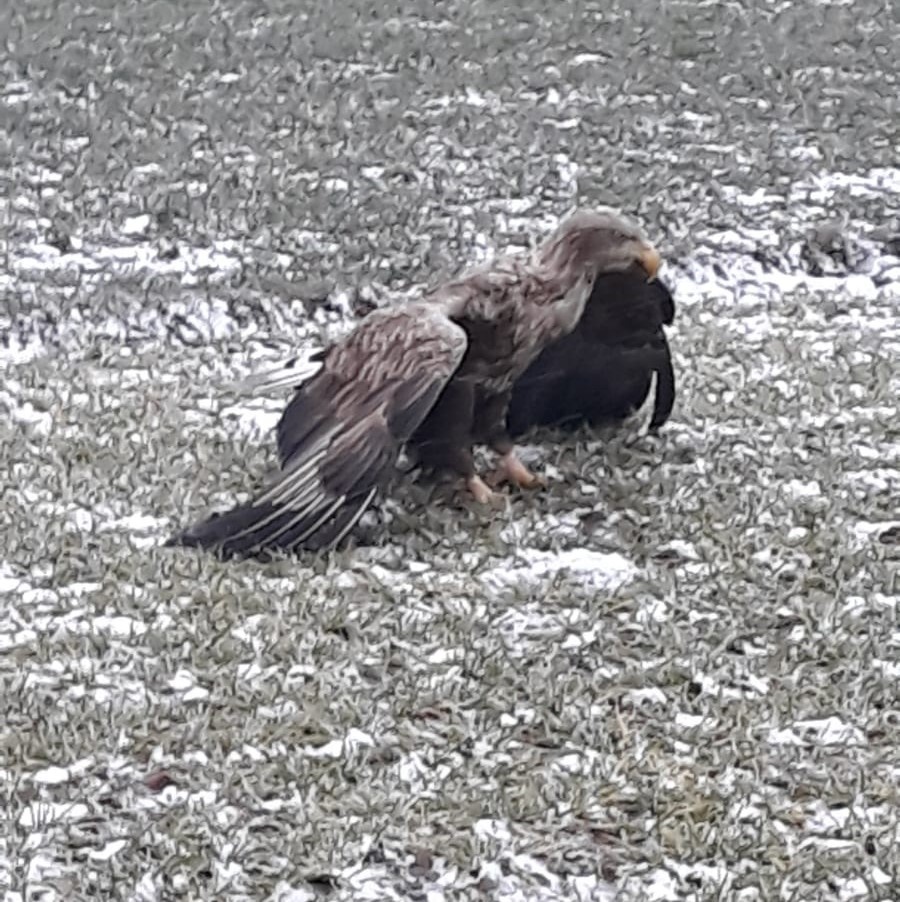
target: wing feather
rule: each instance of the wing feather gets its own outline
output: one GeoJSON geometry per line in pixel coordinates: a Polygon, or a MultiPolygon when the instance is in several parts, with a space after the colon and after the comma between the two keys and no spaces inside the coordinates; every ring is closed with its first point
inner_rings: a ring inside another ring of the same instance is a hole
{"type": "Polygon", "coordinates": [[[325,352],[316,347],[294,357],[278,368],[250,375],[230,385],[229,388],[239,394],[253,396],[263,396],[288,388],[295,389],[318,372],[321,368],[325,352]]]}
{"type": "Polygon", "coordinates": [[[227,556],[330,547],[342,540],[390,478],[402,446],[426,416],[464,356],[467,345],[466,333],[433,304],[413,304],[372,313],[349,335],[327,351],[320,370],[298,388],[277,426],[277,445],[282,468],[275,481],[248,503],[190,528],[169,543],[215,547],[227,556]]]}

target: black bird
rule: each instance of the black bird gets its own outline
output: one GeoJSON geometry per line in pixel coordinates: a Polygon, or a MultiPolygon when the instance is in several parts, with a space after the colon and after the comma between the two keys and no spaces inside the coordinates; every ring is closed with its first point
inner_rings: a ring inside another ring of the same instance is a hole
{"type": "Polygon", "coordinates": [[[599,273],[577,328],[544,349],[515,384],[506,422],[510,435],[519,436],[536,427],[574,428],[581,424],[598,425],[621,422],[643,404],[649,392],[654,371],[658,375],[651,429],[658,429],[669,419],[675,399],[675,377],[664,327],[673,323],[675,308],[671,291],[661,279],[648,281],[644,270],[636,266],[623,272],[599,273]]]}

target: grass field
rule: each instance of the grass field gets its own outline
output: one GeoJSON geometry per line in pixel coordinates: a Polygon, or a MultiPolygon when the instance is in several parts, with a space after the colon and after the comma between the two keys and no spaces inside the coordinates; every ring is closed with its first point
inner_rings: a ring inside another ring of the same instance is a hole
{"type": "Polygon", "coordinates": [[[12,900],[608,900],[884,900],[900,893],[900,374],[900,188],[896,30],[890,6],[877,3],[644,3],[633,0],[391,3],[101,2],[76,7],[29,0],[0,9],[6,47],[0,83],[0,414],[0,889],[12,900]],[[522,454],[550,479],[543,493],[510,495],[507,509],[487,515],[422,482],[405,485],[370,518],[367,542],[326,557],[227,565],[197,553],[159,547],[174,530],[249,491],[275,462],[270,430],[285,399],[249,402],[229,383],[338,333],[370,305],[402,300],[459,267],[542,234],[574,203],[614,203],[638,218],[663,252],[678,311],[671,337],[680,391],[672,421],[654,438],[635,421],[614,433],[535,437],[522,454]]]}

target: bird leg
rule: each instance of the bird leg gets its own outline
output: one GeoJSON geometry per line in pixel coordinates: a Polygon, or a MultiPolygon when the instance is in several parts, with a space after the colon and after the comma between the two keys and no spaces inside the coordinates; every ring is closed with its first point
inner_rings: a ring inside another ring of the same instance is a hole
{"type": "Polygon", "coordinates": [[[455,442],[445,441],[425,441],[414,447],[419,463],[433,470],[448,470],[462,477],[466,488],[476,502],[483,505],[496,503],[500,498],[477,473],[471,451],[455,442]]]}
{"type": "Polygon", "coordinates": [[[506,423],[509,402],[512,394],[511,389],[487,400],[478,412],[480,421],[475,423],[475,430],[481,434],[493,450],[501,456],[500,465],[490,479],[490,484],[494,487],[503,482],[509,482],[521,488],[536,488],[544,485],[543,480],[527,468],[517,456],[514,444],[509,434],[506,423]]]}
{"type": "Polygon", "coordinates": [[[441,394],[435,406],[407,443],[421,465],[436,471],[448,470],[461,477],[468,491],[476,502],[483,505],[502,500],[476,472],[475,464],[471,449],[471,429],[474,412],[475,392],[473,382],[466,380],[452,380],[441,394]]]}

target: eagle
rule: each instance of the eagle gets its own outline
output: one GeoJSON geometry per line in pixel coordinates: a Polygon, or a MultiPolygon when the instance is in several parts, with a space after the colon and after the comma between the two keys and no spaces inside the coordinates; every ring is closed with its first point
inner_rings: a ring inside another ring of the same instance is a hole
{"type": "Polygon", "coordinates": [[[670,289],[660,278],[649,282],[642,268],[635,266],[621,272],[610,272],[599,274],[577,328],[545,348],[514,385],[507,416],[507,428],[514,439],[537,427],[574,428],[582,424],[595,426],[621,422],[643,404],[650,390],[654,371],[657,378],[650,430],[658,430],[669,418],[675,401],[675,377],[665,326],[672,324],[676,310],[670,289]]]}
{"type": "Polygon", "coordinates": [[[318,371],[298,385],[276,427],[276,439],[280,468],[275,479],[247,503],[193,525],[165,543],[214,550],[219,556],[267,556],[300,550],[317,551],[338,546],[393,477],[400,454],[408,446],[421,466],[450,470],[462,478],[476,503],[490,504],[495,493],[476,470],[472,446],[485,443],[501,457],[497,478],[527,489],[542,483],[519,459],[505,421],[515,382],[547,347],[576,328],[599,275],[641,268],[647,281],[655,278],[662,258],[635,223],[611,208],[579,209],[565,218],[548,238],[529,252],[507,255],[443,283],[414,302],[373,310],[348,334],[318,354],[318,371]]]}

